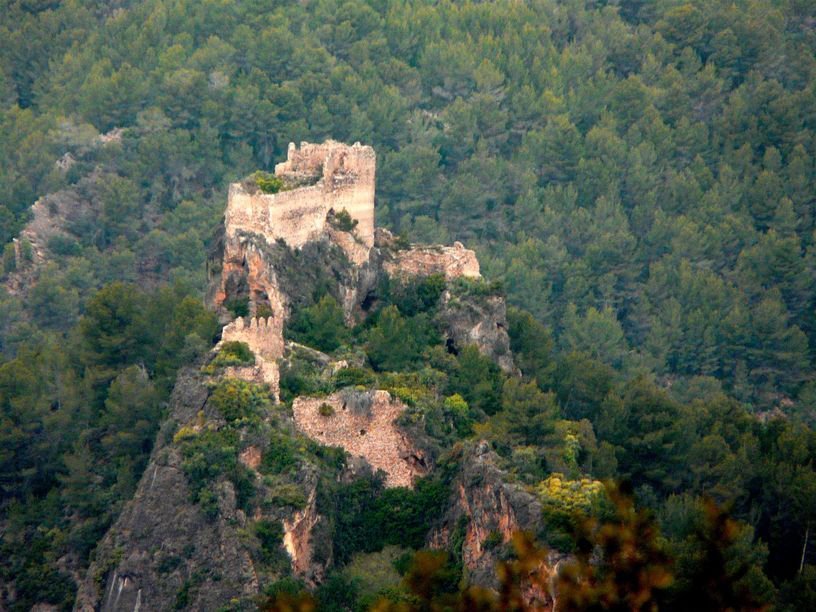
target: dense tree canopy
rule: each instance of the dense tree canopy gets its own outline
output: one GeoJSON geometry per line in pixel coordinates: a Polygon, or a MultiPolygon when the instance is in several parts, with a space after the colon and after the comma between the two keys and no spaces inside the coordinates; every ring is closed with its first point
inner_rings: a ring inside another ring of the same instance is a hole
{"type": "Polygon", "coordinates": [[[375,372],[345,373],[357,382],[382,379],[411,393],[444,443],[476,433],[490,439],[518,480],[534,485],[552,473],[631,479],[638,503],[655,511],[681,559],[692,559],[702,545],[693,532],[702,494],[728,506],[741,523],[740,540],[779,589],[779,604],[794,610],[814,590],[813,547],[805,546],[806,568],[798,572],[805,534],[814,521],[816,290],[816,3],[800,0],[542,0],[485,3],[418,0],[321,0],[310,2],[163,0],[12,0],[0,11],[0,238],[7,291],[0,288],[0,553],[0,582],[17,585],[17,610],[41,600],[70,607],[74,585],[57,561],[71,551],[83,569],[95,543],[135,488],[178,368],[210,347],[218,326],[202,306],[206,245],[223,212],[227,183],[258,169],[271,170],[291,141],[332,139],[370,143],[378,152],[376,221],[415,241],[462,240],[478,251],[484,275],[503,282],[510,303],[509,332],[523,380],[510,379],[472,349],[446,356],[432,318],[440,283],[394,288],[389,302],[363,330],[348,331],[329,297],[295,315],[291,336],[331,352],[355,342],[375,372]],[[9,243],[28,222],[36,199],[61,191],[48,220],[62,230],[43,246],[47,263],[37,266],[29,242],[9,243]],[[405,381],[434,388],[436,404],[405,381]]]}

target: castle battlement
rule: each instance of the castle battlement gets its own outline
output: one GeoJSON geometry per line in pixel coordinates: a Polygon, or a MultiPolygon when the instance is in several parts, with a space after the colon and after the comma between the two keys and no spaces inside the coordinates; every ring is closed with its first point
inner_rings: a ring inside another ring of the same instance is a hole
{"type": "Polygon", "coordinates": [[[275,360],[282,356],[284,347],[283,336],[283,324],[280,319],[272,317],[257,317],[247,318],[239,317],[225,326],[222,331],[222,342],[237,341],[246,343],[255,355],[267,360],[275,360]]]}

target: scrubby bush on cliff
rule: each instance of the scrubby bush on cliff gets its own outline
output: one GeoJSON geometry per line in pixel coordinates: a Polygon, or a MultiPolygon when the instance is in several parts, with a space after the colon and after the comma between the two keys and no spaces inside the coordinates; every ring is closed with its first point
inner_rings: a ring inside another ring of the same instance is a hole
{"type": "Polygon", "coordinates": [[[245,317],[249,316],[249,297],[236,297],[227,299],[224,303],[224,307],[235,317],[245,317]]]}
{"type": "Polygon", "coordinates": [[[352,218],[348,211],[345,208],[330,215],[328,219],[331,226],[340,231],[347,232],[352,232],[358,224],[358,220],[352,218]]]}
{"type": "Polygon", "coordinates": [[[295,441],[285,434],[275,433],[271,436],[268,446],[263,454],[260,467],[260,472],[268,474],[279,474],[295,466],[298,461],[298,450],[295,441]]]}
{"type": "Polygon", "coordinates": [[[542,388],[547,389],[551,387],[555,363],[553,357],[554,344],[550,330],[538,321],[529,313],[510,306],[507,310],[508,332],[514,361],[526,378],[535,379],[542,388]]]}
{"type": "Polygon", "coordinates": [[[253,365],[255,362],[255,357],[248,345],[246,343],[237,341],[224,342],[218,353],[206,367],[207,373],[213,373],[216,368],[235,366],[253,365]]]}
{"type": "Polygon", "coordinates": [[[210,398],[212,404],[228,422],[233,422],[241,419],[260,416],[269,409],[270,403],[269,390],[265,387],[234,378],[226,378],[217,384],[210,398]]]}
{"type": "Polygon", "coordinates": [[[259,557],[263,564],[267,566],[267,569],[274,568],[281,572],[285,572],[289,571],[289,558],[283,546],[283,528],[279,521],[260,520],[254,523],[253,528],[253,532],[259,543],[259,557]]]}
{"type": "Polygon", "coordinates": [[[282,190],[284,186],[283,180],[275,175],[265,172],[259,171],[252,174],[252,179],[261,191],[266,194],[275,194],[282,190]]]}
{"type": "Polygon", "coordinates": [[[336,389],[340,389],[346,387],[363,387],[367,388],[374,384],[376,380],[374,373],[367,369],[355,367],[347,367],[339,370],[333,375],[333,382],[336,389]]]}
{"type": "Polygon", "coordinates": [[[295,313],[286,328],[286,336],[297,342],[327,352],[334,351],[350,339],[350,330],[346,327],[342,309],[334,298],[330,295],[324,295],[317,303],[312,306],[301,309],[295,313]]]}
{"type": "Polygon", "coordinates": [[[184,439],[180,445],[183,459],[182,467],[189,481],[193,501],[200,504],[205,514],[210,518],[217,516],[217,504],[218,494],[214,489],[217,479],[223,475],[234,473],[237,469],[238,437],[237,432],[229,430],[214,431],[209,429],[193,437],[184,439]]]}
{"type": "Polygon", "coordinates": [[[289,359],[281,363],[280,372],[280,392],[281,400],[286,403],[291,403],[294,398],[300,395],[321,396],[327,395],[334,389],[328,373],[323,371],[322,367],[313,361],[296,353],[289,359]]]}

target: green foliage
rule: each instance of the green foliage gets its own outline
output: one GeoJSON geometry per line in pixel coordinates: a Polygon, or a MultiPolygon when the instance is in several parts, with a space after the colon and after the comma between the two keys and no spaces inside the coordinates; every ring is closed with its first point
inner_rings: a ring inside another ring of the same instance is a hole
{"type": "Polygon", "coordinates": [[[471,408],[481,411],[489,415],[494,414],[500,410],[502,401],[502,394],[503,378],[498,367],[491,359],[481,354],[475,346],[469,345],[462,349],[457,357],[455,365],[449,373],[449,390],[462,396],[471,408]]]}
{"type": "Polygon", "coordinates": [[[437,305],[442,293],[446,287],[446,282],[444,276],[439,274],[435,274],[427,276],[410,277],[406,279],[384,279],[384,286],[380,287],[383,300],[396,306],[402,315],[409,317],[425,312],[432,311],[437,305]]]}
{"type": "Polygon", "coordinates": [[[224,474],[237,470],[236,447],[237,439],[228,432],[207,431],[191,439],[185,440],[182,445],[182,454],[184,458],[182,466],[189,480],[192,496],[192,501],[199,504],[204,514],[211,520],[218,516],[218,493],[215,489],[216,480],[224,474]]]}
{"type": "Polygon", "coordinates": [[[48,250],[56,256],[60,257],[80,256],[81,250],[80,244],[74,239],[63,234],[56,234],[49,238],[47,245],[48,250]]]}
{"type": "Polygon", "coordinates": [[[269,565],[282,562],[287,560],[286,554],[283,548],[283,528],[280,522],[276,521],[263,520],[253,523],[253,529],[254,533],[260,544],[260,557],[263,563],[269,565]]]}
{"type": "Polygon", "coordinates": [[[248,345],[246,343],[237,341],[230,341],[224,343],[216,356],[209,364],[212,368],[221,367],[252,365],[255,363],[255,357],[248,345]]]}
{"type": "Polygon", "coordinates": [[[314,305],[300,310],[295,313],[286,329],[287,336],[300,343],[327,352],[333,351],[349,340],[350,332],[345,323],[342,309],[331,295],[325,295],[314,305]]]}
{"type": "Polygon", "coordinates": [[[384,545],[396,545],[415,548],[422,546],[431,523],[448,499],[448,487],[439,479],[420,479],[413,490],[401,487],[384,489],[381,482],[374,478],[359,478],[346,485],[336,484],[329,490],[322,490],[317,504],[325,511],[330,511],[334,517],[334,528],[332,542],[335,558],[338,563],[346,563],[355,552],[373,552],[381,550],[384,545]]]}
{"type": "Polygon", "coordinates": [[[298,461],[297,448],[294,441],[288,436],[276,434],[272,436],[268,447],[263,454],[260,469],[261,473],[279,474],[294,467],[298,461]]]}
{"type": "Polygon", "coordinates": [[[376,377],[370,370],[362,368],[352,367],[347,367],[339,370],[334,374],[333,379],[334,385],[337,390],[345,387],[369,387],[374,384],[376,377]]]}
{"type": "Polygon", "coordinates": [[[378,314],[377,323],[368,332],[366,347],[366,353],[374,369],[380,371],[398,371],[408,369],[420,362],[424,349],[439,342],[438,334],[426,314],[422,313],[410,318],[403,317],[396,306],[388,306],[378,314]]]}
{"type": "Polygon", "coordinates": [[[511,307],[507,313],[509,327],[508,333],[515,362],[526,378],[535,379],[542,388],[549,388],[552,384],[553,373],[555,366],[552,353],[554,344],[549,330],[535,319],[530,313],[511,307]]]}
{"type": "Polygon", "coordinates": [[[311,359],[306,355],[296,353],[289,359],[281,364],[280,373],[280,383],[281,401],[290,402],[296,397],[302,395],[320,396],[329,394],[333,389],[328,373],[324,373],[322,365],[311,359]]]}
{"type": "Polygon", "coordinates": [[[237,297],[235,298],[230,298],[224,302],[224,307],[235,317],[249,317],[249,297],[237,297]]]}
{"type": "Polygon", "coordinates": [[[4,274],[9,274],[15,271],[17,266],[16,255],[16,250],[13,243],[9,243],[4,246],[3,255],[3,270],[4,274]]]}
{"type": "Polygon", "coordinates": [[[227,378],[218,383],[211,395],[209,401],[229,423],[242,419],[257,417],[262,417],[268,411],[270,404],[269,392],[267,388],[234,378],[227,378]]]}
{"type": "Polygon", "coordinates": [[[261,191],[266,194],[275,194],[282,190],[284,186],[283,180],[273,174],[267,173],[268,172],[257,171],[252,175],[252,179],[261,191]]]}
{"type": "Polygon", "coordinates": [[[329,220],[332,226],[339,231],[348,232],[352,232],[358,224],[358,220],[352,218],[348,211],[344,208],[338,212],[336,212],[331,216],[329,220]]]}
{"type": "Polygon", "coordinates": [[[498,280],[489,281],[482,278],[459,277],[454,279],[450,284],[451,294],[461,299],[468,298],[481,298],[495,296],[505,296],[505,291],[502,281],[498,280]]]}

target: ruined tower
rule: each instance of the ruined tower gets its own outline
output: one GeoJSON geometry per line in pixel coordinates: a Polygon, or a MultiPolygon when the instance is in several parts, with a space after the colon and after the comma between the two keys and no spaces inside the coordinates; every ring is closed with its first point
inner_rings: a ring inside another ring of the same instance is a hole
{"type": "Polygon", "coordinates": [[[298,248],[310,241],[318,238],[325,229],[327,216],[332,211],[338,213],[344,210],[357,222],[355,233],[359,241],[369,249],[374,245],[375,152],[372,147],[358,143],[351,146],[330,140],[321,144],[301,143],[300,149],[290,142],[286,161],[275,165],[275,175],[284,181],[284,190],[274,194],[266,194],[260,191],[249,192],[244,183],[235,183],[230,186],[225,226],[229,238],[241,230],[262,233],[270,243],[281,238],[291,247],[298,248]]]}

